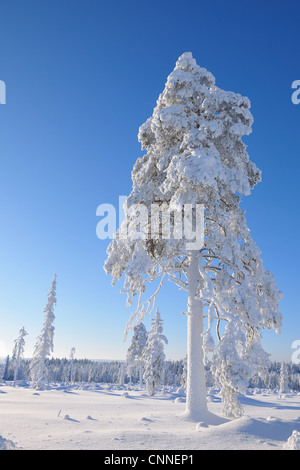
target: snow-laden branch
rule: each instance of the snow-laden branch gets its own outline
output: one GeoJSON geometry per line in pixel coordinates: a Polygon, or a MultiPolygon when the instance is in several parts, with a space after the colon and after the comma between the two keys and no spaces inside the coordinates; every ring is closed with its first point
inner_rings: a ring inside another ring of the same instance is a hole
{"type": "Polygon", "coordinates": [[[142,301],[143,290],[140,291],[139,294],[137,306],[136,310],[132,313],[126,326],[124,334],[124,341],[129,331],[129,330],[139,323],[143,320],[145,316],[150,315],[155,307],[157,297],[163,285],[164,279],[166,275],[164,272],[161,277],[159,284],[155,292],[147,299],[142,301]]]}

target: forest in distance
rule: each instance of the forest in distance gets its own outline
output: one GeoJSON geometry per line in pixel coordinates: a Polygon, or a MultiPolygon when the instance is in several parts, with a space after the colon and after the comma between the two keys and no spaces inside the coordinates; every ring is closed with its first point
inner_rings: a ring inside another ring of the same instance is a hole
{"type": "MultiPolygon", "coordinates": [[[[138,384],[140,379],[138,368],[130,368],[130,373],[126,365],[126,361],[106,360],[75,359],[71,360],[66,358],[51,358],[46,360],[46,372],[48,383],[55,382],[70,383],[108,383],[122,386],[123,385],[138,384]]],[[[257,388],[275,390],[280,389],[280,382],[284,373],[284,379],[288,389],[298,391],[300,390],[300,364],[295,364],[291,362],[284,363],[276,361],[272,361],[265,376],[253,376],[249,382],[249,388],[257,388]]],[[[180,360],[166,360],[162,381],[162,387],[174,385],[180,387],[184,390],[186,385],[186,359],[180,360]]],[[[9,382],[14,380],[14,371],[9,357],[0,364],[0,377],[5,381],[9,382]]],[[[21,362],[17,378],[18,382],[25,381],[30,381],[30,364],[31,360],[24,358],[21,362]]],[[[215,382],[210,370],[209,363],[205,368],[207,387],[211,387],[218,386],[215,382]]]]}

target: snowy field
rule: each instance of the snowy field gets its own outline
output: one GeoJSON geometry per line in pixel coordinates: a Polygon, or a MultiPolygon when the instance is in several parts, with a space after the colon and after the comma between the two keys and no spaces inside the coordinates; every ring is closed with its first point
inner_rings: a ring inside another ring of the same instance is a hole
{"type": "Polygon", "coordinates": [[[101,384],[77,385],[51,384],[51,389],[44,391],[31,390],[26,382],[14,387],[3,382],[0,386],[0,448],[31,450],[155,450],[241,449],[264,450],[300,449],[299,437],[289,439],[294,430],[300,432],[300,393],[293,392],[279,397],[279,393],[256,389],[250,391],[241,399],[244,410],[243,417],[231,421],[222,418],[220,397],[217,390],[211,388],[208,392],[209,411],[221,417],[220,424],[186,422],[180,415],[185,409],[185,397],[175,388],[169,388],[153,397],[148,396],[136,386],[124,388],[115,385],[101,384]]]}

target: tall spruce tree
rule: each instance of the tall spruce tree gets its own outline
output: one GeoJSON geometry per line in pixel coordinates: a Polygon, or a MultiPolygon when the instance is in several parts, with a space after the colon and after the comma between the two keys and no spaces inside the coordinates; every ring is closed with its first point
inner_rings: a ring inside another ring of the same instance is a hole
{"type": "Polygon", "coordinates": [[[54,325],[53,325],[55,318],[54,311],[54,307],[56,304],[56,273],[54,275],[53,281],[48,296],[48,300],[44,310],[44,324],[41,333],[37,339],[32,359],[30,365],[30,369],[32,384],[32,388],[44,389],[46,385],[47,379],[45,373],[45,361],[47,357],[49,357],[53,349],[54,325]]]}
{"type": "Polygon", "coordinates": [[[203,420],[208,416],[204,367],[205,358],[208,353],[212,356],[213,369],[222,389],[225,415],[240,415],[237,393],[243,391],[251,375],[257,372],[261,358],[264,368],[267,358],[260,345],[261,330],[265,328],[281,331],[281,315],[279,311],[280,293],[273,276],[264,268],[260,253],[251,236],[240,203],[243,195],[248,195],[261,178],[261,172],[249,158],[242,136],[250,134],[253,120],[248,99],[236,93],[224,91],[216,86],[213,74],[198,66],[191,53],[184,53],[177,61],[175,69],[169,76],[152,115],[139,129],[139,140],[146,153],[137,160],[132,172],[133,187],[127,202],[127,216],[109,246],[105,269],[113,278],[113,285],[124,275],[124,290],[127,294],[129,306],[133,304],[134,296],[138,296],[137,307],[130,317],[125,333],[153,310],[157,296],[166,277],[188,293],[187,322],[187,384],[186,417],[193,420],[203,420]],[[185,234],[178,236],[184,208],[188,205],[193,207],[189,220],[195,226],[197,205],[204,206],[204,241],[201,248],[195,248],[186,242],[191,239],[185,234]],[[169,222],[161,217],[160,227],[153,236],[153,218],[140,218],[141,206],[150,214],[152,205],[169,208],[170,216],[169,222]],[[154,293],[146,297],[147,285],[156,281],[158,285],[154,293]],[[134,229],[140,225],[140,237],[134,236],[134,229]],[[171,236],[164,236],[167,227],[171,236]],[[204,328],[204,308],[207,312],[204,328]]]}

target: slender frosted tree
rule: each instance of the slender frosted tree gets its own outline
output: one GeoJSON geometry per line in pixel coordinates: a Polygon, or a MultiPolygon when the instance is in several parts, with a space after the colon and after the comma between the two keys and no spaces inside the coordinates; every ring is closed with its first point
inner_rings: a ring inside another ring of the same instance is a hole
{"type": "Polygon", "coordinates": [[[118,385],[123,386],[124,386],[125,382],[125,365],[124,363],[120,364],[120,366],[117,381],[118,385]]]}
{"type": "Polygon", "coordinates": [[[273,276],[264,268],[260,253],[250,234],[244,212],[240,207],[242,195],[248,195],[261,178],[261,172],[249,158],[243,136],[250,134],[253,120],[248,98],[218,88],[211,73],[197,65],[191,53],[184,53],[178,60],[175,68],[169,76],[151,117],[141,126],[138,136],[145,154],[137,160],[132,172],[133,188],[127,200],[127,215],[109,246],[105,268],[107,273],[113,275],[113,285],[124,276],[124,290],[127,294],[127,305],[131,305],[137,296],[137,307],[131,314],[125,333],[154,309],[156,299],[166,277],[187,293],[187,395],[185,416],[192,420],[210,419],[207,409],[204,365],[207,355],[212,356],[213,369],[222,389],[225,413],[240,415],[240,410],[237,399],[238,392],[244,390],[250,376],[257,372],[262,359],[262,367],[266,366],[267,357],[261,349],[260,338],[263,328],[274,329],[278,334],[281,326],[281,315],[279,311],[280,293],[273,276]],[[192,237],[181,229],[186,220],[197,229],[197,206],[204,207],[203,225],[204,241],[200,248],[190,243],[192,237]],[[169,220],[164,217],[166,206],[170,215],[169,220]],[[185,219],[185,207],[192,208],[185,219]],[[152,292],[147,286],[156,285],[152,292]],[[161,216],[157,220],[157,206],[161,216]],[[144,209],[144,217],[139,216],[144,209]]]}
{"type": "Polygon", "coordinates": [[[38,338],[34,350],[33,357],[30,364],[30,369],[32,384],[32,388],[44,389],[46,385],[47,379],[45,373],[45,359],[50,356],[51,352],[53,352],[54,322],[55,318],[54,311],[54,307],[56,304],[56,273],[54,275],[53,281],[48,296],[48,300],[44,310],[44,324],[41,333],[38,338]]]}
{"type": "Polygon", "coordinates": [[[185,357],[183,361],[183,366],[181,378],[180,384],[184,389],[186,388],[187,376],[187,357],[185,357]]]}
{"type": "Polygon", "coordinates": [[[148,336],[146,345],[143,352],[143,358],[145,363],[144,374],[144,378],[146,385],[146,392],[151,396],[155,394],[155,389],[163,384],[163,374],[165,370],[165,364],[164,343],[168,344],[167,338],[163,334],[163,323],[158,309],[157,309],[154,317],[151,322],[152,326],[148,336]]]}
{"type": "Polygon", "coordinates": [[[144,368],[143,352],[146,345],[147,339],[148,334],[144,324],[141,322],[134,326],[132,340],[127,352],[126,361],[126,367],[129,374],[131,375],[133,369],[137,369],[139,371],[139,375],[140,387],[142,387],[143,377],[143,366],[144,368]]]}
{"type": "Polygon", "coordinates": [[[25,342],[25,338],[28,334],[26,331],[24,327],[20,330],[18,338],[15,341],[12,357],[12,365],[14,373],[14,385],[18,379],[18,375],[20,367],[21,360],[24,354],[25,342]]]}
{"type": "Polygon", "coordinates": [[[279,392],[283,394],[285,393],[289,393],[290,389],[289,388],[289,383],[287,371],[287,367],[285,363],[283,361],[281,364],[279,379],[279,392]]]}
{"type": "Polygon", "coordinates": [[[69,379],[72,384],[74,380],[74,365],[75,349],[76,348],[72,347],[70,353],[70,372],[69,379]]]}

